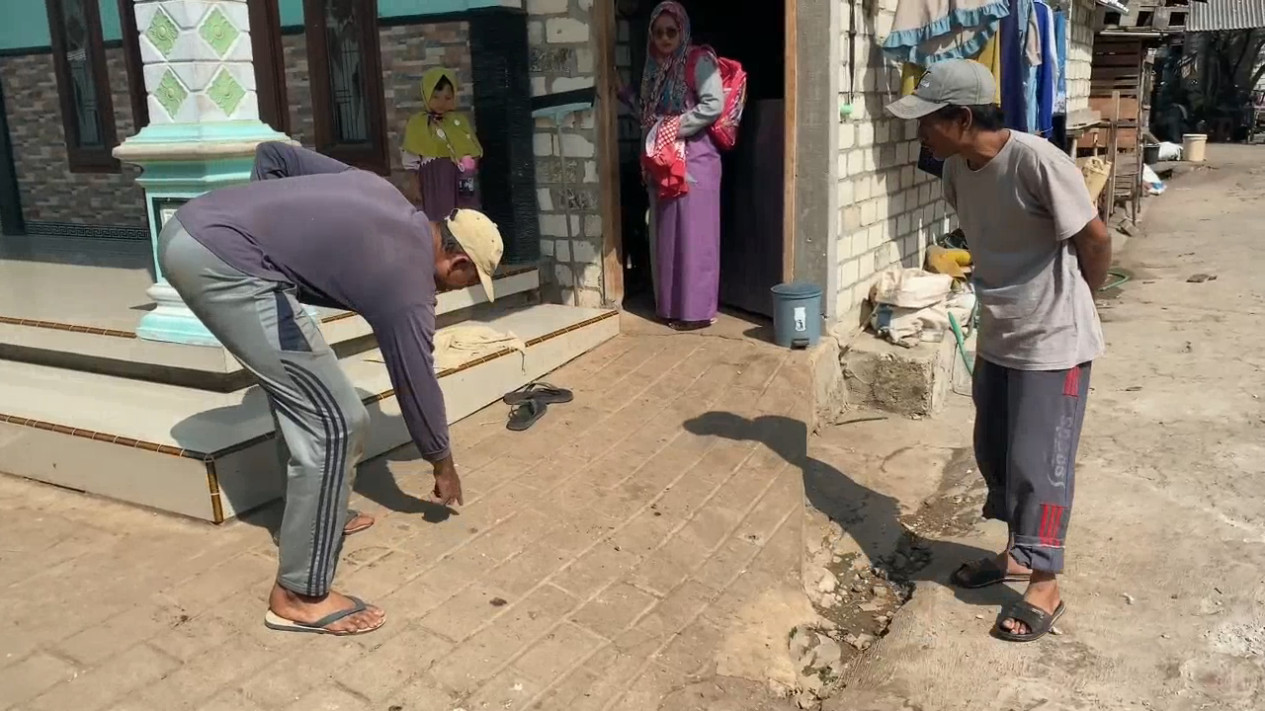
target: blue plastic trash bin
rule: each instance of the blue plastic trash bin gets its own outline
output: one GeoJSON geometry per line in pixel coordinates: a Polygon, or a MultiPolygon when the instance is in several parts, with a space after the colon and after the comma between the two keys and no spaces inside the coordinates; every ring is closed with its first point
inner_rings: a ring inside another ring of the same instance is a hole
{"type": "Polygon", "coordinates": [[[822,292],[820,287],[806,283],[786,283],[772,287],[774,331],[774,342],[780,346],[790,348],[808,348],[816,345],[821,336],[822,316],[821,300],[822,292]]]}

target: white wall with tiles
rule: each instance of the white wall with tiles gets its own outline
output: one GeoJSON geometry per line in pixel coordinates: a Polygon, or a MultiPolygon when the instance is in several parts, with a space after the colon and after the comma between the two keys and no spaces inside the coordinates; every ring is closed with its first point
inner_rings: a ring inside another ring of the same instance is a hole
{"type": "MultiPolygon", "coordinates": [[[[871,284],[878,273],[892,266],[917,267],[923,264],[926,248],[935,237],[956,228],[956,218],[943,199],[939,179],[916,169],[919,153],[915,123],[897,120],[884,113],[884,106],[899,97],[901,67],[882,52],[879,45],[891,29],[898,0],[840,0],[838,10],[841,14],[839,92],[841,106],[851,104],[851,115],[840,112],[837,149],[838,197],[835,310],[837,321],[845,330],[859,325],[871,284]],[[855,1],[855,29],[849,11],[850,1],[855,1]]],[[[1069,16],[1068,85],[1070,111],[1088,107],[1095,0],[1074,0],[1069,16]]]]}

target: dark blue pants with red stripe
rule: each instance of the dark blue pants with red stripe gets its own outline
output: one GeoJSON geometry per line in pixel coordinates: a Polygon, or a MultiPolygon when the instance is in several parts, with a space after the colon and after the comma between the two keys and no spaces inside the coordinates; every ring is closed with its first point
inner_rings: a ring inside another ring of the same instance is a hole
{"type": "Polygon", "coordinates": [[[1064,371],[1021,371],[1000,366],[977,358],[974,376],[973,397],[976,409],[974,444],[977,463],[989,489],[983,516],[1008,523],[1011,555],[1018,563],[1037,571],[1061,572],[1064,564],[1064,543],[1073,501],[1075,461],[1089,387],[1091,364],[1087,363],[1064,371]]]}

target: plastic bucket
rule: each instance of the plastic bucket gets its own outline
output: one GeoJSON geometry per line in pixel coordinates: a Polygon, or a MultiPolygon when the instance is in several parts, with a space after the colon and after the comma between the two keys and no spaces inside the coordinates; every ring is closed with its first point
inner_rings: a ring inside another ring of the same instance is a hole
{"type": "Polygon", "coordinates": [[[1148,144],[1144,146],[1143,153],[1143,162],[1148,165],[1154,165],[1159,162],[1159,152],[1160,146],[1156,144],[1148,144]]]}
{"type": "Polygon", "coordinates": [[[1183,134],[1183,158],[1189,162],[1204,162],[1207,139],[1207,134],[1183,134]]]}
{"type": "Polygon", "coordinates": [[[808,283],[788,283],[775,286],[771,288],[773,307],[774,341],[777,345],[788,348],[808,348],[816,345],[821,336],[822,318],[821,288],[808,283]]]}

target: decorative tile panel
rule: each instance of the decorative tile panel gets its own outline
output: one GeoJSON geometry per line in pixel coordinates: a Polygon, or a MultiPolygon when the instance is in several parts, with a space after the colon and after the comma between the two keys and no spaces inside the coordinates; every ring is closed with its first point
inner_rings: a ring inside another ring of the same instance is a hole
{"type": "Polygon", "coordinates": [[[168,114],[174,118],[188,96],[188,92],[172,70],[167,69],[153,93],[155,98],[168,114]]]}
{"type": "Polygon", "coordinates": [[[238,107],[246,92],[235,78],[225,69],[220,71],[207,89],[206,94],[216,106],[220,108],[226,116],[232,116],[238,107]]]}
{"type": "Polygon", "coordinates": [[[165,57],[169,56],[179,37],[180,30],[173,20],[163,10],[158,9],[154,14],[150,24],[145,31],[145,35],[157,50],[165,57]]]}
{"type": "Polygon", "coordinates": [[[199,34],[220,57],[224,57],[229,51],[241,33],[218,7],[211,10],[199,29],[199,34]]]}

